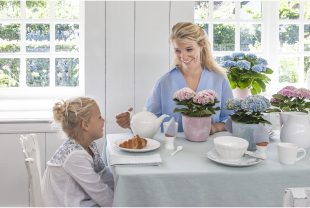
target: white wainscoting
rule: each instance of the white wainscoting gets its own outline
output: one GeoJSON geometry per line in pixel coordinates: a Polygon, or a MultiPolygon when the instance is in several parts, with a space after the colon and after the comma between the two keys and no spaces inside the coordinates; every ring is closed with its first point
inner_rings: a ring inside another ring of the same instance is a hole
{"type": "Polygon", "coordinates": [[[185,21],[194,22],[194,1],[129,1],[109,1],[105,2],[97,1],[86,1],[85,23],[86,29],[85,40],[86,50],[86,96],[91,96],[96,100],[100,101],[99,105],[103,116],[106,120],[105,129],[105,134],[128,132],[128,130],[118,127],[115,121],[116,114],[126,111],[128,107],[133,107],[135,112],[141,112],[152,89],[155,84],[156,80],[169,71],[173,56],[173,51],[167,42],[172,28],[177,22],[185,21]]]}

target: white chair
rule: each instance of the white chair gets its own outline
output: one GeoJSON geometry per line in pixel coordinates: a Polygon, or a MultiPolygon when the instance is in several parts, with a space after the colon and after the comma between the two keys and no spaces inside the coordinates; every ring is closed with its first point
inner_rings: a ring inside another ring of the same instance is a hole
{"type": "Polygon", "coordinates": [[[25,136],[21,135],[20,137],[20,141],[25,160],[24,160],[26,167],[28,175],[29,186],[30,198],[30,203],[31,207],[43,207],[42,203],[41,184],[41,175],[40,154],[37,138],[35,134],[29,134],[25,136]]]}
{"type": "Polygon", "coordinates": [[[284,192],[283,205],[283,207],[309,207],[310,205],[310,188],[286,188],[284,192]]]}

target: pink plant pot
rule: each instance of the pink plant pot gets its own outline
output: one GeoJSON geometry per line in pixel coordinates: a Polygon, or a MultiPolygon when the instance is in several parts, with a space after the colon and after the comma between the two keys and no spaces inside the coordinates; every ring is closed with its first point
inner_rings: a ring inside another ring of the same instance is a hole
{"type": "Polygon", "coordinates": [[[251,89],[247,88],[243,90],[241,90],[241,89],[237,87],[237,89],[236,87],[233,91],[232,89],[234,97],[235,98],[240,98],[244,99],[246,97],[251,94],[250,91],[250,90],[251,89]]]}
{"type": "Polygon", "coordinates": [[[210,134],[211,126],[211,116],[205,117],[190,117],[182,114],[182,120],[183,130],[187,140],[197,142],[201,142],[206,141],[210,134]]]}

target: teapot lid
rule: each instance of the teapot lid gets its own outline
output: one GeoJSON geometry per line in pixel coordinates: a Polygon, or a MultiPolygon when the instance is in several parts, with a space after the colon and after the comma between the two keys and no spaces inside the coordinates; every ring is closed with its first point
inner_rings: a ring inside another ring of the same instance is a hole
{"type": "Polygon", "coordinates": [[[157,119],[157,116],[151,112],[147,111],[147,109],[148,108],[144,107],[142,112],[137,113],[140,115],[142,114],[146,115],[155,116],[157,119]]]}

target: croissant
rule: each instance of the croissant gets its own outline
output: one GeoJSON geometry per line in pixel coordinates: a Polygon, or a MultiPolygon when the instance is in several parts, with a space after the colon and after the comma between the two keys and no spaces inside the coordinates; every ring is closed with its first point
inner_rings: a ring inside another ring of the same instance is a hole
{"type": "Polygon", "coordinates": [[[146,146],[147,142],[147,140],[143,138],[140,138],[137,134],[136,136],[120,144],[119,147],[131,149],[140,149],[146,146]]]}

